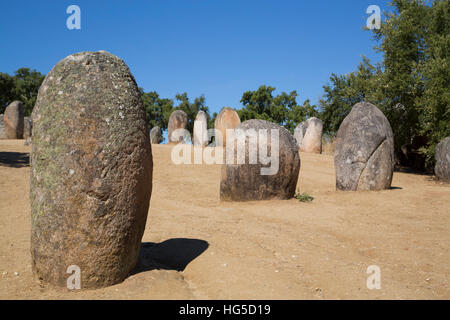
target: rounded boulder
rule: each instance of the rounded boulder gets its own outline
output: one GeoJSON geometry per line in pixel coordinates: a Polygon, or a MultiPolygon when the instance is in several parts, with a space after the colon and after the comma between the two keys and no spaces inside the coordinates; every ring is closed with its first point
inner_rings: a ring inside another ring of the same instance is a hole
{"type": "Polygon", "coordinates": [[[349,114],[343,121],[337,133],[334,160],[336,176],[336,185],[337,189],[346,191],[367,190],[378,190],[389,189],[391,185],[394,166],[394,146],[393,133],[389,122],[382,112],[375,106],[366,102],[355,104],[349,114]]]}
{"type": "Polygon", "coordinates": [[[226,201],[245,201],[275,199],[290,199],[294,197],[300,169],[300,158],[295,139],[288,130],[274,123],[263,120],[248,120],[239,125],[227,139],[231,139],[226,150],[226,163],[221,167],[220,199],[226,201]]]}

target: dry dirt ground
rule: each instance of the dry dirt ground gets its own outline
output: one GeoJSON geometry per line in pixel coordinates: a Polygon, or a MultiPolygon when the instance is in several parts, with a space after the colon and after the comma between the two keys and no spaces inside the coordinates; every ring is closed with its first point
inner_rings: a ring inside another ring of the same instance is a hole
{"type": "Polygon", "coordinates": [[[393,180],[393,189],[379,192],[335,192],[333,158],[328,155],[301,154],[301,170],[298,185],[301,191],[315,196],[313,203],[302,203],[296,200],[237,203],[222,203],[219,199],[220,166],[216,165],[175,165],[170,161],[171,147],[163,145],[153,146],[154,168],[153,192],[143,243],[141,265],[122,283],[105,289],[86,291],[71,291],[42,286],[33,280],[29,251],[30,243],[29,168],[27,159],[30,148],[24,146],[23,141],[0,140],[0,299],[450,299],[450,185],[436,182],[430,176],[395,172],[393,180]],[[366,285],[367,267],[377,265],[381,270],[381,290],[369,290],[366,285]]]}

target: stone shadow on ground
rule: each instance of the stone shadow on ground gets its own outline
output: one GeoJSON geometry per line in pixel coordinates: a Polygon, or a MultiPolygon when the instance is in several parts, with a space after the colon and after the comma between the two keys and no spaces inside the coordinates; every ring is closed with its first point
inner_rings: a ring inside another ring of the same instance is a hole
{"type": "Polygon", "coordinates": [[[207,241],[196,239],[176,238],[174,239],[170,239],[160,243],[142,243],[139,261],[132,274],[135,274],[156,269],[182,271],[187,267],[187,265],[203,253],[209,246],[207,241]]]}
{"type": "Polygon", "coordinates": [[[16,168],[20,168],[29,166],[29,160],[30,162],[29,153],[11,152],[0,152],[0,166],[12,167],[16,168]]]}

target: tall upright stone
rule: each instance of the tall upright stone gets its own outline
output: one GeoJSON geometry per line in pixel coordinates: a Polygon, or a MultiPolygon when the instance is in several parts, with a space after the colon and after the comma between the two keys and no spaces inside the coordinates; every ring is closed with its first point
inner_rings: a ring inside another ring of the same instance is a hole
{"type": "Polygon", "coordinates": [[[435,166],[435,173],[438,179],[444,181],[450,182],[450,137],[447,137],[441,141],[436,147],[435,152],[436,165],[435,166]]]}
{"type": "Polygon", "coordinates": [[[97,288],[115,284],[124,280],[137,263],[141,246],[141,240],[145,227],[152,187],[152,156],[145,110],[137,84],[127,65],[119,58],[105,51],[73,54],[56,64],[46,77],[39,90],[37,101],[32,114],[33,127],[31,161],[31,243],[32,269],[37,279],[65,288],[70,272],[80,271],[82,288],[97,288]]]}
{"type": "Polygon", "coordinates": [[[319,118],[313,117],[306,120],[306,131],[303,137],[301,149],[302,152],[320,154],[322,153],[322,141],[323,123],[319,118]]]}
{"type": "Polygon", "coordinates": [[[359,190],[376,190],[389,189],[391,185],[394,166],[394,146],[393,133],[389,122],[382,112],[375,106],[366,102],[355,104],[348,116],[344,119],[337,133],[336,144],[334,159],[336,175],[336,185],[337,189],[342,190],[354,191],[359,190]]]}
{"type": "Polygon", "coordinates": [[[286,129],[276,124],[263,120],[248,120],[239,125],[228,138],[230,142],[226,149],[226,164],[222,165],[221,171],[220,194],[220,199],[224,201],[244,201],[278,199],[290,199],[294,197],[300,169],[300,158],[295,140],[291,133],[286,129]],[[234,148],[230,149],[233,144],[234,148]]]}
{"type": "Polygon", "coordinates": [[[319,119],[315,117],[312,117],[301,123],[295,128],[294,134],[300,151],[308,153],[314,153],[318,154],[322,153],[322,140],[323,122],[319,119]]]}
{"type": "Polygon", "coordinates": [[[169,119],[168,128],[168,136],[169,144],[176,144],[182,142],[187,139],[186,138],[186,133],[184,133],[180,130],[178,129],[186,130],[187,123],[188,119],[187,115],[184,111],[180,110],[176,110],[174,111],[173,111],[169,119]]]}
{"type": "Polygon", "coordinates": [[[193,135],[193,144],[194,146],[205,147],[209,144],[208,125],[208,117],[206,113],[204,111],[200,110],[198,113],[194,122],[193,135]]]}
{"type": "Polygon", "coordinates": [[[304,120],[303,122],[299,123],[294,130],[294,137],[296,140],[297,145],[300,151],[302,145],[302,141],[306,131],[305,122],[304,120]]]}
{"type": "Polygon", "coordinates": [[[4,128],[4,120],[3,122],[4,115],[2,114],[0,114],[0,139],[6,139],[6,134],[4,128]]]}
{"type": "Polygon", "coordinates": [[[23,139],[24,121],[24,104],[20,101],[15,101],[8,105],[5,111],[3,120],[5,133],[7,139],[23,139]]]}
{"type": "Polygon", "coordinates": [[[156,126],[152,128],[150,132],[150,139],[152,144],[160,144],[162,141],[162,131],[160,127],[158,126],[156,126]]]}
{"type": "Polygon", "coordinates": [[[234,129],[240,125],[241,123],[239,116],[235,110],[229,107],[224,107],[217,116],[215,122],[215,128],[216,134],[215,136],[216,146],[221,147],[226,147],[227,135],[227,129],[234,129]],[[219,133],[216,132],[219,131],[219,133]]]}
{"type": "Polygon", "coordinates": [[[23,138],[26,140],[32,136],[32,122],[30,117],[24,117],[24,125],[23,138]]]}

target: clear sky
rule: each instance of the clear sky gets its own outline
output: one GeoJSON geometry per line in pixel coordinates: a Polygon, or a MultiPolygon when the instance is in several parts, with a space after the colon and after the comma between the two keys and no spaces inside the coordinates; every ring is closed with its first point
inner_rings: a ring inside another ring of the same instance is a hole
{"type": "Polygon", "coordinates": [[[297,90],[299,104],[308,98],[316,104],[323,92],[322,86],[328,82],[331,73],[347,73],[355,70],[363,54],[378,62],[381,56],[373,51],[374,44],[370,32],[362,30],[368,17],[366,10],[369,5],[378,5],[382,10],[388,10],[387,0],[307,0],[107,0],[73,0],[7,1],[1,0],[0,5],[0,37],[2,45],[0,52],[0,72],[12,73],[20,67],[28,67],[46,74],[58,61],[75,52],[105,50],[117,55],[127,63],[140,86],[147,91],[156,91],[163,97],[174,98],[176,93],[187,92],[191,99],[204,93],[211,112],[217,112],[224,106],[240,108],[240,99],[244,91],[253,90],[264,84],[276,87],[278,92],[297,90]],[[81,8],[81,30],[67,30],[67,7],[74,4],[81,8]]]}

